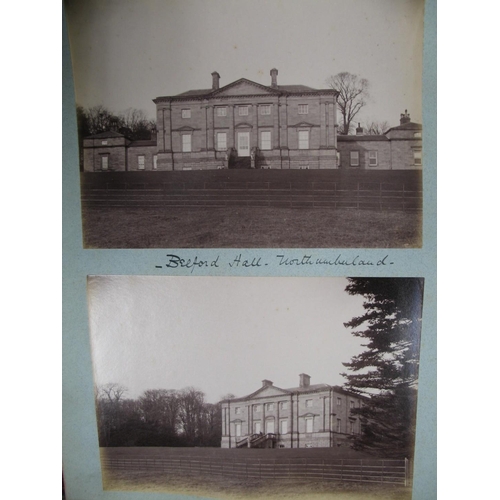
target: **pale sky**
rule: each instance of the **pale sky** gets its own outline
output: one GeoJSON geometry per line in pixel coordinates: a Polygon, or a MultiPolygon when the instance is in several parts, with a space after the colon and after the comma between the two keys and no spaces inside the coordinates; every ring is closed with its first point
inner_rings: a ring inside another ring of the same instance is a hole
{"type": "Polygon", "coordinates": [[[348,295],[344,290],[348,280],[344,278],[314,278],[220,277],[93,276],[89,278],[88,289],[90,332],[95,381],[98,385],[115,382],[128,387],[127,397],[137,398],[146,389],[181,389],[188,386],[199,388],[206,394],[208,402],[216,403],[226,393],[244,396],[258,389],[263,379],[272,380],[277,387],[287,388],[298,386],[300,372],[311,375],[311,383],[343,384],[345,379],[339,375],[346,368],[341,364],[362,351],[360,341],[342,324],[363,312],[361,297],[348,295]]]}
{"type": "Polygon", "coordinates": [[[345,70],[368,79],[371,84],[371,99],[358,120],[388,121],[390,125],[399,125],[399,115],[407,108],[413,120],[421,123],[421,107],[422,41],[424,0],[105,0],[65,0],[74,72],[76,101],[86,107],[102,103],[116,113],[131,107],[144,110],[152,119],[156,114],[152,99],[158,96],[173,95],[192,89],[211,88],[211,72],[219,71],[222,87],[242,77],[270,86],[270,69],[279,68],[278,84],[300,84],[324,89],[327,77],[345,70]]]}

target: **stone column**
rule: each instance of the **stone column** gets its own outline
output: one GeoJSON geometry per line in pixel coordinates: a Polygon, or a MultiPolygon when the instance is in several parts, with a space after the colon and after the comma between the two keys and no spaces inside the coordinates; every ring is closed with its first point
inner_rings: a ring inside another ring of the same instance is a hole
{"type": "Polygon", "coordinates": [[[228,107],[229,123],[229,127],[228,138],[227,147],[228,149],[236,147],[235,146],[234,125],[234,111],[235,107],[233,104],[229,104],[228,107]]]}
{"type": "Polygon", "coordinates": [[[320,103],[320,148],[326,148],[327,144],[326,117],[326,109],[327,103],[321,102],[320,103]]]}
{"type": "Polygon", "coordinates": [[[250,144],[250,148],[254,147],[258,147],[258,108],[257,104],[252,104],[251,108],[252,110],[252,120],[251,118],[252,129],[250,133],[251,139],[250,144]]]}
{"type": "Polygon", "coordinates": [[[201,136],[202,140],[201,145],[201,150],[206,152],[207,148],[208,139],[207,134],[207,106],[206,104],[202,104],[201,108],[202,114],[202,125],[201,136]]]}
{"type": "Polygon", "coordinates": [[[164,108],[164,152],[172,152],[172,144],[171,121],[171,110],[169,106],[168,108],[164,108]]]}
{"type": "Polygon", "coordinates": [[[280,121],[279,109],[280,111],[279,103],[277,102],[272,104],[273,120],[273,129],[272,148],[276,150],[280,148],[279,140],[280,135],[279,131],[280,121]]]}
{"type": "Polygon", "coordinates": [[[328,142],[328,146],[336,148],[337,146],[337,107],[335,101],[330,103],[329,103],[328,107],[329,111],[329,129],[328,142]]]}
{"type": "Polygon", "coordinates": [[[285,102],[281,102],[279,106],[280,118],[279,117],[281,129],[280,138],[281,142],[280,147],[283,148],[288,149],[288,138],[287,107],[286,100],[285,102]]]}
{"type": "Polygon", "coordinates": [[[207,128],[207,150],[212,151],[214,150],[214,109],[213,105],[208,105],[210,106],[207,106],[208,123],[207,128]]]}

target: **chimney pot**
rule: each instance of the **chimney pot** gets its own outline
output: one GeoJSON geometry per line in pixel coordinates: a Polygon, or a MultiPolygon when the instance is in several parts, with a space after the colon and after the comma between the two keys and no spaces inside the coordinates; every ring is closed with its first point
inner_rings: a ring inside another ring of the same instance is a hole
{"type": "Polygon", "coordinates": [[[364,135],[364,130],[361,126],[359,122],[358,124],[358,127],[356,129],[356,134],[357,136],[361,136],[364,135]]]}
{"type": "Polygon", "coordinates": [[[402,113],[400,119],[400,123],[401,125],[411,122],[410,115],[406,109],[405,108],[405,113],[402,113]]]}
{"type": "Polygon", "coordinates": [[[272,88],[276,88],[278,87],[277,82],[278,69],[274,68],[272,70],[271,68],[270,74],[272,78],[271,85],[272,88]]]}
{"type": "Polygon", "coordinates": [[[274,385],[273,384],[273,382],[269,380],[265,379],[263,380],[262,381],[262,387],[266,387],[274,385]]]}
{"type": "Polygon", "coordinates": [[[212,75],[212,90],[215,90],[219,89],[219,84],[220,76],[218,72],[214,71],[211,75],[212,75]]]}
{"type": "Polygon", "coordinates": [[[310,386],[310,376],[304,373],[303,373],[299,375],[300,379],[300,387],[301,387],[305,388],[310,386]]]}

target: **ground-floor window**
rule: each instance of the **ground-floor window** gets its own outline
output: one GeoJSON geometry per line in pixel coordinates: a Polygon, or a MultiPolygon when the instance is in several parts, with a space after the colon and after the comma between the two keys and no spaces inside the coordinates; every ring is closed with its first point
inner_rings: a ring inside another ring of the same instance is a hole
{"type": "Polygon", "coordinates": [[[359,166],[359,151],[351,151],[350,154],[350,166],[355,167],[359,166]]]}
{"type": "Polygon", "coordinates": [[[217,150],[220,151],[225,151],[227,148],[227,134],[224,132],[218,132],[217,135],[217,150]]]}
{"type": "Polygon", "coordinates": [[[340,433],[341,431],[341,419],[337,419],[336,432],[340,433]]]}
{"type": "Polygon", "coordinates": [[[370,167],[374,167],[378,165],[378,158],[377,151],[369,151],[369,165],[370,167]]]}
{"type": "Polygon", "coordinates": [[[298,133],[299,145],[299,149],[309,149],[309,132],[310,131],[307,130],[303,131],[299,131],[298,133]]]}
{"type": "Polygon", "coordinates": [[[104,170],[108,170],[108,156],[106,155],[101,157],[101,168],[104,172],[104,170]]]}
{"type": "Polygon", "coordinates": [[[306,433],[312,433],[313,431],[313,418],[311,417],[312,418],[307,418],[305,419],[306,427],[306,433]]]}
{"type": "Polygon", "coordinates": [[[139,155],[138,158],[138,169],[140,170],[144,170],[145,168],[145,159],[144,155],[139,155]]]}
{"type": "Polygon", "coordinates": [[[157,170],[157,155],[153,155],[153,170],[157,170]]]}
{"type": "Polygon", "coordinates": [[[261,134],[261,149],[264,150],[271,150],[271,132],[269,131],[262,131],[261,134]]]}
{"type": "Polygon", "coordinates": [[[354,434],[355,430],[355,425],[353,421],[350,421],[350,434],[354,434]]]}
{"type": "Polygon", "coordinates": [[[262,429],[261,428],[261,423],[259,420],[258,422],[254,422],[254,432],[255,434],[259,434],[260,433],[262,429]]]}
{"type": "Polygon", "coordinates": [[[281,420],[280,425],[280,430],[281,434],[287,434],[288,432],[288,421],[286,420],[281,420]]]}
{"type": "Polygon", "coordinates": [[[191,152],[191,135],[189,134],[186,134],[182,135],[182,152],[191,152]]]}
{"type": "Polygon", "coordinates": [[[241,423],[236,423],[235,426],[235,433],[236,437],[240,437],[241,435],[241,423]]]}
{"type": "Polygon", "coordinates": [[[414,165],[422,165],[422,151],[418,149],[414,149],[413,152],[414,161],[414,165]]]}

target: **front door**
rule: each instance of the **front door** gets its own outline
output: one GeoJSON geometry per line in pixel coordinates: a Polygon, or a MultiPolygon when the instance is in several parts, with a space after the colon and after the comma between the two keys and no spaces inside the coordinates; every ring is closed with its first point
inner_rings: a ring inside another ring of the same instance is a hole
{"type": "Polygon", "coordinates": [[[250,155],[250,146],[249,148],[250,140],[250,133],[248,132],[238,132],[238,139],[237,143],[238,149],[238,157],[249,157],[250,155]]]}

